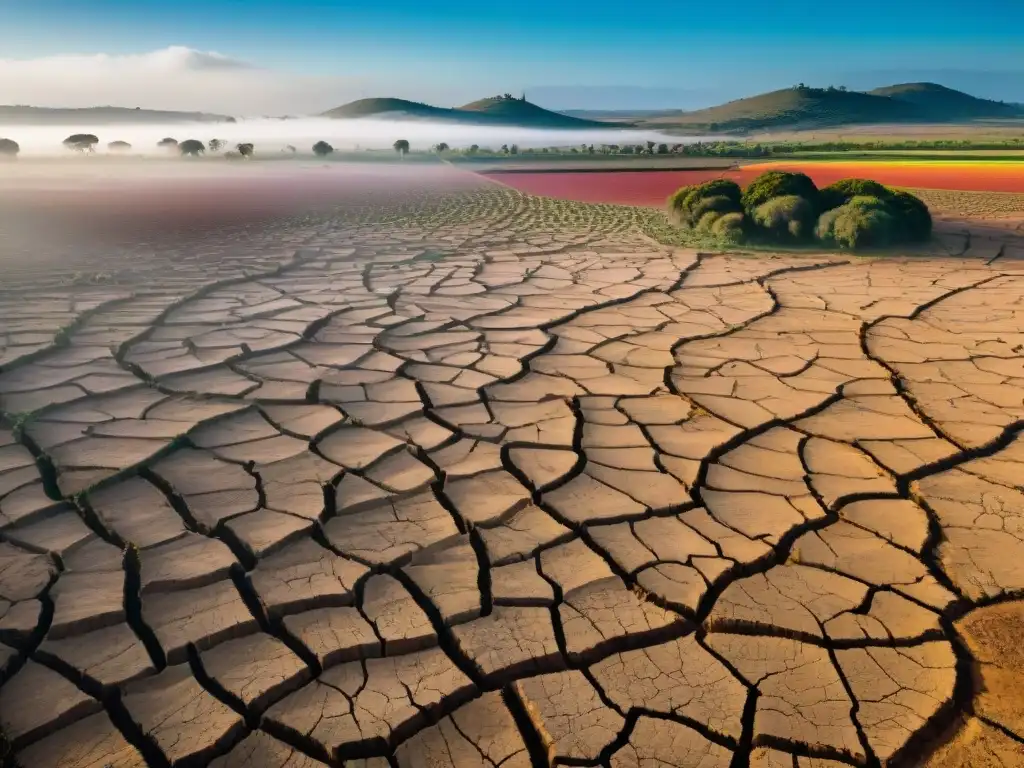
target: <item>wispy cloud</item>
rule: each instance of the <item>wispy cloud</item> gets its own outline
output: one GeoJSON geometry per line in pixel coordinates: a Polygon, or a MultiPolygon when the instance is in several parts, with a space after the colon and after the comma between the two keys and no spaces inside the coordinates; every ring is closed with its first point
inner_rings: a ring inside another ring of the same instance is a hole
{"type": "Polygon", "coordinates": [[[86,107],[106,105],[160,109],[207,111],[224,114],[274,114],[319,112],[357,96],[361,89],[358,81],[340,76],[321,77],[293,75],[271,70],[212,51],[203,51],[181,46],[170,47],[138,54],[68,54],[29,59],[0,59],[0,104],[16,104],[57,107],[86,107]]]}

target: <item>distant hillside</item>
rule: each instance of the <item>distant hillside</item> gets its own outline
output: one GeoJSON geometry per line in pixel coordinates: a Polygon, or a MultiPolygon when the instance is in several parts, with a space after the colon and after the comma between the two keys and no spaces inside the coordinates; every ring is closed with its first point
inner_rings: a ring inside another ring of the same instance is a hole
{"type": "Polygon", "coordinates": [[[566,128],[607,127],[600,122],[574,117],[545,109],[525,100],[502,98],[498,97],[479,100],[460,107],[459,112],[468,112],[487,117],[503,124],[550,128],[566,128]]]}
{"type": "Polygon", "coordinates": [[[394,115],[403,117],[407,119],[447,119],[453,110],[435,107],[422,103],[396,98],[366,98],[351,102],[325,112],[321,116],[338,119],[351,119],[388,116],[394,115]]]}
{"type": "Polygon", "coordinates": [[[782,128],[806,128],[878,123],[959,122],[986,119],[1024,118],[1024,110],[1016,106],[978,98],[935,84],[920,83],[889,86],[866,93],[833,88],[823,89],[800,86],[750,97],[703,110],[651,118],[643,122],[652,127],[676,126],[723,133],[782,128]]]}
{"type": "Polygon", "coordinates": [[[933,83],[910,83],[879,88],[868,92],[872,95],[885,97],[912,105],[926,118],[938,122],[952,122],[964,120],[1010,118],[1024,117],[1024,109],[1019,105],[1010,104],[975,97],[968,94],[933,83]]]}
{"type": "Polygon", "coordinates": [[[0,124],[15,125],[95,125],[99,124],[168,123],[202,122],[211,123],[236,121],[233,117],[197,112],[187,112],[148,110],[106,106],[89,108],[49,108],[26,106],[0,106],[0,124]]]}
{"type": "Polygon", "coordinates": [[[580,129],[608,127],[606,123],[578,118],[545,109],[524,100],[506,97],[494,97],[473,102],[458,108],[443,108],[396,98],[377,98],[361,99],[325,112],[323,116],[336,119],[383,118],[398,120],[417,120],[479,125],[497,125],[521,127],[563,129],[580,129]]]}
{"type": "Polygon", "coordinates": [[[571,109],[561,113],[573,117],[586,119],[608,121],[627,119],[652,118],[682,115],[686,112],[681,109],[654,109],[636,110],[614,109],[571,109]]]}

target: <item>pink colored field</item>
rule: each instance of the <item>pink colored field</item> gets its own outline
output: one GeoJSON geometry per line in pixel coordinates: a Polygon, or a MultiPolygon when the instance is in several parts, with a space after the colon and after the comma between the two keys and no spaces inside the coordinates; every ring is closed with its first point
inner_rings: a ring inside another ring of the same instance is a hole
{"type": "Polygon", "coordinates": [[[163,238],[202,238],[206,233],[229,228],[260,226],[288,216],[319,213],[346,207],[385,209],[404,200],[428,199],[439,192],[479,188],[483,183],[479,177],[442,166],[422,166],[323,164],[294,165],[153,163],[91,164],[84,162],[47,165],[18,163],[10,175],[0,178],[0,240],[6,232],[19,231],[40,238],[62,236],[82,243],[97,241],[126,244],[163,238]]]}
{"type": "Polygon", "coordinates": [[[885,162],[773,162],[745,166],[740,169],[725,171],[715,169],[674,171],[549,172],[489,174],[492,179],[527,193],[585,202],[649,206],[662,206],[669,195],[680,187],[717,178],[732,178],[743,186],[759,174],[772,169],[807,172],[819,187],[849,177],[870,178],[891,186],[969,191],[1024,192],[1024,164],[972,162],[901,163],[885,162]]]}

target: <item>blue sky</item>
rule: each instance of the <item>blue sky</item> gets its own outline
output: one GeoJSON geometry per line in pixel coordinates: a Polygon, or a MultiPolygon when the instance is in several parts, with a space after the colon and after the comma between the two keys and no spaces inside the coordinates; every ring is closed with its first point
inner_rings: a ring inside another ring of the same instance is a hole
{"type": "MultiPolygon", "coordinates": [[[[139,55],[173,46],[218,53],[303,83],[319,82],[326,90],[310,110],[364,95],[395,95],[452,105],[493,92],[526,90],[554,107],[617,106],[601,100],[638,101],[620,106],[699,106],[800,82],[866,87],[913,79],[941,79],[990,97],[1024,101],[1024,0],[857,0],[853,2],[740,0],[692,5],[661,0],[636,5],[533,0],[514,3],[428,2],[408,0],[362,3],[321,0],[212,0],[188,5],[155,0],[0,0],[5,24],[0,59],[34,60],[71,54],[139,55]]],[[[320,94],[311,86],[300,95],[320,94]]],[[[5,99],[0,71],[0,103],[5,99]]]]}

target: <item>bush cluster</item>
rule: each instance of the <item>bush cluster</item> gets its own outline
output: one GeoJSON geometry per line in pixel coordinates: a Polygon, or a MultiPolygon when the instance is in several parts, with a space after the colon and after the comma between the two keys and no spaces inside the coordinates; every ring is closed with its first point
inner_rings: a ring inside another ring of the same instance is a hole
{"type": "Polygon", "coordinates": [[[717,213],[721,215],[734,212],[742,212],[743,208],[741,203],[742,191],[735,182],[723,179],[716,179],[692,186],[682,187],[669,198],[669,207],[680,219],[683,224],[693,228],[707,213],[717,213]]]}
{"type": "Polygon", "coordinates": [[[931,235],[932,220],[926,205],[914,195],[865,179],[844,179],[819,190],[806,174],[770,170],[756,178],[743,190],[732,180],[718,179],[678,189],[668,200],[671,214],[681,225],[698,233],[717,237],[731,243],[754,242],[781,244],[809,243],[816,240],[826,245],[851,250],[882,247],[926,241],[931,235]]]}

